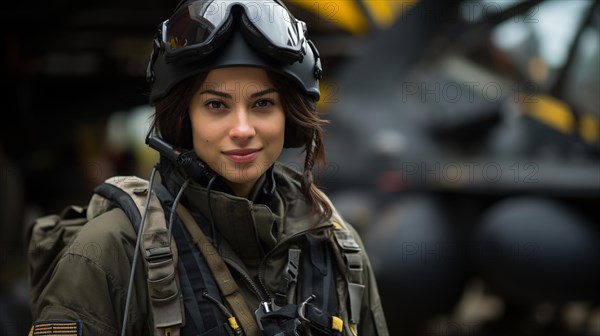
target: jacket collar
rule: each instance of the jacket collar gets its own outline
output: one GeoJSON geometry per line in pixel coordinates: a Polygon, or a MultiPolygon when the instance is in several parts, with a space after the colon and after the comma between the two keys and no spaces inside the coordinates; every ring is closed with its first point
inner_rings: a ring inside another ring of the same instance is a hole
{"type": "MultiPolygon", "coordinates": [[[[191,181],[185,191],[182,202],[190,211],[198,213],[208,221],[213,221],[221,239],[225,239],[235,252],[247,266],[257,266],[265,254],[280,242],[306,231],[317,230],[326,227],[329,223],[318,218],[307,203],[301,191],[299,174],[277,162],[257,181],[250,194],[249,199],[233,195],[224,183],[218,183],[214,190],[209,190],[205,187],[195,182],[191,181]]],[[[172,178],[176,185],[181,186],[185,180],[184,176],[179,170],[175,169],[172,174],[172,178]]]]}

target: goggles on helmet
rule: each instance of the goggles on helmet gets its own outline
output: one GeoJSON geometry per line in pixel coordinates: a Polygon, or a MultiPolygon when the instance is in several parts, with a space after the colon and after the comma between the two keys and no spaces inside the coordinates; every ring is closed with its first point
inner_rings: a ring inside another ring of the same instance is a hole
{"type": "Polygon", "coordinates": [[[269,56],[289,64],[302,60],[306,52],[304,48],[306,27],[305,23],[293,17],[283,5],[273,0],[231,1],[195,1],[181,7],[167,20],[162,23],[161,37],[167,63],[183,63],[201,58],[219,48],[220,44],[224,42],[233,25],[233,12],[238,9],[242,10],[240,23],[244,37],[248,40],[262,52],[269,56]]]}

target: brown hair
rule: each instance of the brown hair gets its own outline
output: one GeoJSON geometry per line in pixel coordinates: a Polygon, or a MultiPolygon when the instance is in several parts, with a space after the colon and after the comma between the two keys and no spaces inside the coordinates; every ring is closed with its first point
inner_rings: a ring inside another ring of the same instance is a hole
{"type": "Polygon", "coordinates": [[[322,126],[329,122],[320,118],[316,110],[316,103],[314,99],[302,93],[301,89],[296,83],[291,81],[286,77],[272,72],[268,72],[269,78],[280,94],[282,102],[283,108],[286,114],[286,124],[289,125],[286,130],[286,137],[294,137],[299,135],[303,138],[305,157],[304,168],[302,174],[302,188],[304,195],[310,204],[317,213],[321,213],[326,219],[332,216],[332,208],[328,201],[315,185],[312,173],[314,166],[324,166],[326,163],[326,157],[323,139],[324,139],[322,126]]]}
{"type": "MultiPolygon", "coordinates": [[[[314,99],[303,93],[298,85],[282,75],[267,71],[270,80],[280,94],[283,108],[286,118],[286,143],[295,142],[299,139],[304,146],[305,160],[301,183],[303,193],[313,210],[326,218],[332,217],[332,208],[328,201],[315,185],[312,171],[315,166],[324,166],[326,162],[322,128],[327,122],[318,116],[314,99]]],[[[148,134],[158,134],[167,142],[177,147],[189,149],[193,148],[191,121],[188,113],[190,100],[206,78],[207,72],[181,82],[172,89],[169,94],[155,103],[155,114],[148,134]]]]}

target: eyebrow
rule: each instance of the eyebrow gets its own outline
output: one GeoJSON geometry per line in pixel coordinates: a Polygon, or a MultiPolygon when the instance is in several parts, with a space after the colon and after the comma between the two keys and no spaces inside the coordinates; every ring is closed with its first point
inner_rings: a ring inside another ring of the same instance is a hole
{"type": "MultiPolygon", "coordinates": [[[[205,94],[210,94],[225,98],[231,99],[232,95],[228,93],[211,89],[208,89],[201,92],[200,91],[200,95],[205,94]]],[[[250,95],[250,98],[256,98],[273,92],[277,92],[278,91],[274,88],[267,88],[267,89],[257,92],[254,93],[250,95]]]]}

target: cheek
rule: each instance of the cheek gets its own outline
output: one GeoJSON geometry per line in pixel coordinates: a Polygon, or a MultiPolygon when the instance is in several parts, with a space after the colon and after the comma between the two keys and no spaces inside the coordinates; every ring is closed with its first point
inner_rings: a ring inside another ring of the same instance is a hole
{"type": "Polygon", "coordinates": [[[210,139],[211,135],[210,133],[212,128],[206,126],[213,124],[208,118],[202,111],[191,109],[189,113],[189,116],[192,130],[192,134],[194,138],[194,141],[198,141],[198,139],[205,138],[210,139]]]}
{"type": "Polygon", "coordinates": [[[192,131],[192,136],[193,148],[197,155],[201,157],[205,156],[212,143],[214,143],[214,131],[210,128],[204,126],[208,123],[200,117],[191,113],[190,116],[192,131]]]}
{"type": "Polygon", "coordinates": [[[283,142],[285,134],[284,128],[285,130],[284,123],[276,128],[273,129],[270,134],[271,140],[272,141],[277,143],[282,142],[283,144],[283,142]]]}

